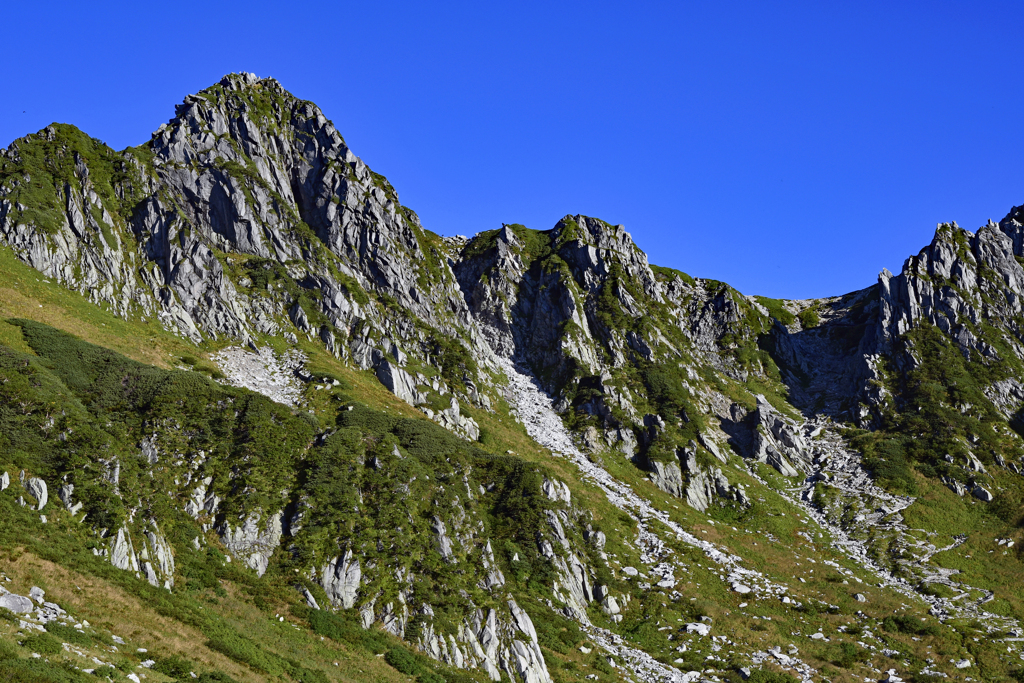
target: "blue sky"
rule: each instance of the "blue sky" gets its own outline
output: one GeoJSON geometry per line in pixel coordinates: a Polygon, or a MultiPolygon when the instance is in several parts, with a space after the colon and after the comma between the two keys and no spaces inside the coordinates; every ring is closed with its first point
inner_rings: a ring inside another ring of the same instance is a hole
{"type": "Polygon", "coordinates": [[[545,230],[567,213],[581,213],[624,224],[654,263],[729,282],[745,293],[798,299],[838,294],[871,285],[883,266],[895,271],[931,239],[936,222],[953,220],[972,229],[1024,202],[1024,91],[1020,37],[1024,4],[1017,2],[525,2],[511,3],[219,3],[6,3],[0,10],[5,54],[0,84],[0,147],[53,121],[71,123],[116,148],[143,143],[183,98],[238,70],[274,77],[295,94],[318,103],[362,160],[391,180],[405,203],[436,233],[468,235],[514,221],[545,230]]]}

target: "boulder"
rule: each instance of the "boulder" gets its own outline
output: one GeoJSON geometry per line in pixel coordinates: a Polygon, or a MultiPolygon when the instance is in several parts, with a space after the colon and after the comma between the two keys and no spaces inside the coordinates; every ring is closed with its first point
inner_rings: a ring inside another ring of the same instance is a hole
{"type": "Polygon", "coordinates": [[[5,593],[0,593],[0,607],[7,609],[17,614],[22,614],[31,613],[35,608],[33,601],[30,598],[12,593],[5,593]]]}
{"type": "Polygon", "coordinates": [[[456,560],[452,543],[447,534],[447,528],[443,521],[435,515],[433,518],[432,529],[434,533],[434,543],[435,547],[443,558],[448,562],[454,563],[456,560]]]}
{"type": "Polygon", "coordinates": [[[611,595],[607,595],[601,602],[601,608],[604,613],[610,616],[616,615],[620,612],[620,608],[615,597],[611,595]]]}
{"type": "Polygon", "coordinates": [[[595,531],[591,529],[587,529],[584,535],[586,540],[592,544],[596,550],[602,551],[605,547],[607,541],[606,536],[603,531],[595,531]]]}
{"type": "Polygon", "coordinates": [[[432,415],[433,420],[450,431],[474,442],[479,439],[480,432],[478,423],[470,417],[461,414],[460,405],[456,398],[452,396],[449,407],[432,415]]]}
{"type": "Polygon", "coordinates": [[[649,477],[656,486],[663,491],[677,497],[682,498],[686,489],[683,479],[682,472],[680,466],[677,462],[663,462],[654,460],[649,462],[650,471],[649,477]]]}
{"type": "Polygon", "coordinates": [[[948,488],[958,496],[963,497],[968,491],[964,484],[954,479],[943,477],[942,479],[948,488]]]}
{"type": "Polygon", "coordinates": [[[563,502],[569,505],[571,498],[571,493],[567,484],[561,481],[549,479],[545,477],[542,484],[542,492],[551,500],[555,502],[563,502]]]}

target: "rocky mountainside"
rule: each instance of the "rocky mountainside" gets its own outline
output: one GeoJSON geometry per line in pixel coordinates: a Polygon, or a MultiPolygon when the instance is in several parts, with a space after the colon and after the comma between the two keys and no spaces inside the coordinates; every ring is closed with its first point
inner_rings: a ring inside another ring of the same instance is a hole
{"type": "Polygon", "coordinates": [[[726,284],[651,264],[623,226],[569,214],[547,231],[509,224],[465,238],[443,238],[424,228],[387,180],[357,158],[325,115],[272,80],[234,74],[183,102],[147,143],[118,152],[68,125],[54,124],[0,150],[0,518],[0,673],[12,680],[381,680],[566,682],[575,681],[1022,679],[1024,597],[1019,590],[1024,454],[1024,208],[973,232],[940,224],[931,245],[865,290],[825,299],[789,302],[742,294],[726,284]]]}

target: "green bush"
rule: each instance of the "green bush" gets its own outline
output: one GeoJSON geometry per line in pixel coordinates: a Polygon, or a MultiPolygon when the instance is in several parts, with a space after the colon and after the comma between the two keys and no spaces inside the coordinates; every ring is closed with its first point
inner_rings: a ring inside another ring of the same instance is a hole
{"type": "Polygon", "coordinates": [[[749,683],[799,683],[798,679],[789,674],[781,672],[776,672],[763,669],[753,670],[747,681],[749,683]]]}
{"type": "Polygon", "coordinates": [[[933,636],[937,636],[941,633],[936,625],[924,623],[918,618],[908,615],[899,615],[897,616],[888,616],[883,620],[882,625],[886,631],[919,636],[924,635],[933,636]]]}
{"type": "Polygon", "coordinates": [[[785,326],[792,325],[795,319],[794,315],[784,307],[784,301],[760,296],[755,296],[756,301],[766,308],[770,316],[774,318],[785,326]]]}
{"type": "Polygon", "coordinates": [[[225,632],[206,642],[207,647],[226,655],[235,661],[246,664],[256,671],[274,676],[278,676],[283,673],[282,668],[273,656],[265,653],[255,644],[231,632],[225,632]]]}
{"type": "Polygon", "coordinates": [[[372,629],[363,629],[361,624],[354,618],[347,618],[325,610],[310,610],[308,617],[309,624],[314,633],[330,638],[336,641],[356,646],[376,654],[388,650],[392,643],[384,634],[372,629]]]}
{"type": "Polygon", "coordinates": [[[195,683],[237,683],[233,678],[226,674],[218,671],[208,672],[201,673],[195,683]]]}
{"type": "Polygon", "coordinates": [[[42,633],[29,636],[22,642],[22,646],[31,651],[43,655],[52,655],[60,653],[63,650],[61,642],[48,633],[42,633]]]}
{"type": "Polygon", "coordinates": [[[15,683],[94,683],[98,680],[73,668],[70,663],[59,665],[40,659],[10,659],[0,662],[0,681],[15,683]]]}
{"type": "Polygon", "coordinates": [[[858,647],[852,643],[840,643],[837,651],[832,661],[839,667],[848,669],[853,667],[856,663],[869,661],[871,656],[869,651],[858,647]]]}
{"type": "Polygon", "coordinates": [[[583,640],[584,636],[577,623],[567,619],[550,610],[535,610],[533,620],[539,644],[559,654],[567,654],[583,640]]]}
{"type": "Polygon", "coordinates": [[[810,329],[816,327],[820,324],[820,319],[816,310],[812,308],[808,308],[801,311],[797,316],[801,324],[804,329],[810,329]]]}
{"type": "Polygon", "coordinates": [[[171,678],[182,679],[191,678],[190,673],[195,671],[197,667],[186,660],[177,655],[172,655],[168,657],[158,657],[152,669],[171,678]]]}
{"type": "MultiPolygon", "coordinates": [[[[642,370],[642,377],[648,392],[648,398],[653,401],[662,409],[661,414],[666,416],[679,414],[687,408],[689,404],[688,395],[683,386],[682,377],[677,373],[672,372],[660,365],[650,364],[642,370]]],[[[695,415],[696,411],[688,411],[695,415]]]]}
{"type": "Polygon", "coordinates": [[[614,670],[603,655],[595,653],[590,660],[590,666],[594,669],[602,673],[610,675],[614,674],[614,670]]]}
{"type": "Polygon", "coordinates": [[[407,649],[400,647],[392,647],[386,653],[384,658],[387,663],[400,672],[407,675],[415,675],[420,672],[421,668],[413,655],[407,649]]]}
{"type": "Polygon", "coordinates": [[[384,660],[399,672],[409,676],[416,676],[418,683],[445,683],[445,679],[432,670],[433,663],[422,655],[418,656],[402,646],[392,646],[385,654],[384,660]]]}
{"type": "Polygon", "coordinates": [[[0,639],[0,661],[5,661],[11,659],[15,659],[19,656],[17,646],[9,641],[0,639]]]}
{"type": "Polygon", "coordinates": [[[64,642],[87,646],[93,644],[93,639],[87,634],[72,627],[51,622],[45,625],[45,630],[56,638],[64,642]]]}

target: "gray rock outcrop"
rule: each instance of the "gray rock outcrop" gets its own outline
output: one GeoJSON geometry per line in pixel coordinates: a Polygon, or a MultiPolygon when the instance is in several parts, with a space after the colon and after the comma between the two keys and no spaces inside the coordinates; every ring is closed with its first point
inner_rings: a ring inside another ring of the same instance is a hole
{"type": "Polygon", "coordinates": [[[119,569],[131,571],[137,573],[140,569],[133,545],[131,537],[125,528],[121,527],[117,532],[110,547],[109,553],[111,564],[115,567],[119,569]]]}
{"type": "Polygon", "coordinates": [[[334,559],[324,567],[321,573],[321,584],[332,604],[345,609],[350,609],[355,606],[362,576],[361,568],[359,559],[353,556],[351,551],[346,550],[343,555],[334,559]]]}
{"type": "Polygon", "coordinates": [[[748,503],[746,493],[742,485],[732,485],[719,467],[713,465],[701,466],[697,457],[698,447],[695,441],[691,441],[687,447],[676,449],[677,461],[661,462],[653,459],[648,462],[649,476],[653,483],[663,491],[686,501],[689,506],[703,513],[715,499],[738,502],[744,505],[748,503]]]}
{"type": "Polygon", "coordinates": [[[480,432],[479,424],[472,418],[461,414],[460,404],[456,398],[452,396],[449,407],[434,414],[428,412],[428,416],[443,427],[471,441],[479,440],[480,432]]]}
{"type": "Polygon", "coordinates": [[[799,475],[799,468],[809,472],[813,465],[813,455],[796,426],[780,415],[763,396],[757,396],[757,407],[753,417],[753,459],[768,464],[785,476],[791,477],[799,475]]]}
{"type": "Polygon", "coordinates": [[[501,587],[505,585],[505,578],[495,559],[490,540],[488,540],[485,545],[482,551],[482,561],[486,574],[479,584],[484,588],[489,590],[501,587]]]}
{"type": "Polygon", "coordinates": [[[283,531],[283,511],[267,516],[262,528],[260,527],[261,515],[255,512],[247,515],[240,526],[234,527],[226,522],[218,530],[225,547],[261,576],[266,572],[270,557],[279,545],[283,531]]]}
{"type": "Polygon", "coordinates": [[[26,490],[37,500],[36,510],[42,510],[48,501],[48,492],[46,482],[40,478],[33,477],[28,479],[25,484],[26,490]]]}
{"type": "Polygon", "coordinates": [[[413,406],[417,406],[426,402],[427,398],[425,394],[417,389],[414,378],[407,372],[396,364],[383,359],[378,365],[375,372],[378,379],[389,391],[399,398],[413,406]]]}
{"type": "Polygon", "coordinates": [[[987,489],[980,485],[976,485],[971,492],[974,497],[984,502],[990,502],[994,499],[994,495],[987,489]]]}

